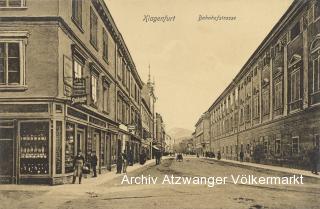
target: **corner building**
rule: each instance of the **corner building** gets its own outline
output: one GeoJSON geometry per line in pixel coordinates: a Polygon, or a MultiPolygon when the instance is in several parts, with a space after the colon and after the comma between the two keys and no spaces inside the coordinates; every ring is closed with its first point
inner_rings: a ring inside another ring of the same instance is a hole
{"type": "Polygon", "coordinates": [[[73,157],[79,149],[87,160],[92,152],[98,156],[98,168],[100,172],[110,170],[116,162],[117,155],[125,150],[132,151],[134,158],[134,162],[138,160],[141,132],[140,107],[140,95],[142,83],[126,45],[112,18],[103,0],[53,0],[49,1],[27,0],[5,0],[0,2],[0,161],[0,182],[5,183],[32,183],[63,184],[71,181],[73,169],[73,157]]]}
{"type": "Polygon", "coordinates": [[[320,40],[320,1],[303,1],[295,0],[282,17],[252,55],[229,85],[208,110],[210,114],[211,145],[214,152],[220,151],[223,158],[237,160],[240,152],[244,152],[244,160],[292,167],[305,168],[309,166],[309,151],[315,147],[319,149],[320,137],[320,40]]]}

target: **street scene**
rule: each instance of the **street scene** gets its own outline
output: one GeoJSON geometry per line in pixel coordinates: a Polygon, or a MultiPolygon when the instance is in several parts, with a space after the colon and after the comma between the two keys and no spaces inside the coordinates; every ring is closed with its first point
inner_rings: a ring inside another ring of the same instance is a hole
{"type": "MultiPolygon", "coordinates": [[[[0,199],[2,203],[1,208],[53,208],[66,209],[77,208],[81,209],[90,208],[183,208],[189,209],[198,208],[204,209],[209,208],[250,208],[254,209],[263,208],[319,208],[320,182],[320,178],[317,179],[305,177],[303,185],[235,185],[231,181],[227,181],[225,185],[217,185],[211,188],[206,185],[163,185],[160,180],[157,184],[121,184],[124,174],[112,177],[104,176],[98,176],[99,184],[91,185],[90,179],[84,179],[83,185],[68,185],[52,187],[45,186],[22,188],[17,187],[1,191],[0,199]]],[[[126,174],[130,177],[135,177],[143,175],[161,178],[165,175],[184,176],[222,176],[235,175],[239,174],[252,175],[259,177],[264,176],[288,176],[291,174],[275,171],[230,164],[220,161],[214,160],[207,158],[185,157],[182,162],[177,161],[173,158],[169,158],[163,159],[160,165],[156,166],[154,162],[126,174]]]]}
{"type": "Polygon", "coordinates": [[[220,208],[269,209],[273,208],[320,209],[320,0],[156,0],[0,0],[0,209],[37,208],[69,209],[78,208],[148,208],[199,209],[220,208]]]}

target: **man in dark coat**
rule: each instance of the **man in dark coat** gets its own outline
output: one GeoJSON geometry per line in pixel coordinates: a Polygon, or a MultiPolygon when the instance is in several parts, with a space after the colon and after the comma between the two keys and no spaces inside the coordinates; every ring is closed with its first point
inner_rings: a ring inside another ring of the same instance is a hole
{"type": "Polygon", "coordinates": [[[161,153],[158,149],[155,153],[156,161],[156,165],[159,165],[160,164],[161,154],[161,153]]]}
{"type": "Polygon", "coordinates": [[[240,162],[243,162],[244,158],[244,154],[243,151],[240,151],[240,155],[239,153],[240,158],[240,162]]]}
{"type": "Polygon", "coordinates": [[[317,175],[319,175],[318,170],[318,166],[320,158],[319,149],[318,147],[313,147],[315,148],[311,151],[310,156],[310,160],[312,168],[311,167],[311,172],[317,175]]]}
{"type": "Polygon", "coordinates": [[[97,154],[93,153],[91,155],[91,164],[93,171],[93,177],[97,177],[97,174],[96,169],[98,160],[96,155],[97,154]]]}
{"type": "Polygon", "coordinates": [[[117,163],[117,174],[121,174],[123,160],[122,155],[122,153],[120,153],[118,154],[117,163]]]}
{"type": "Polygon", "coordinates": [[[74,157],[73,164],[74,171],[73,175],[73,179],[72,183],[74,184],[76,180],[77,175],[79,178],[79,184],[81,184],[82,175],[82,171],[84,164],[85,160],[83,156],[82,155],[81,151],[79,150],[76,156],[74,157]]]}

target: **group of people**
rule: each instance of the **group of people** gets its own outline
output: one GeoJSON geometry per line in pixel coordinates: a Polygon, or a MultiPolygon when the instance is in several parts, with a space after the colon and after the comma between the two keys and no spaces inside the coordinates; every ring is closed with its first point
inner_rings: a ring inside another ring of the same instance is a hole
{"type": "Polygon", "coordinates": [[[76,181],[76,177],[80,178],[79,179],[79,184],[81,184],[82,177],[83,175],[84,167],[86,167],[86,162],[90,165],[89,170],[90,172],[90,166],[92,169],[93,173],[93,177],[97,177],[97,169],[96,171],[98,159],[95,153],[93,153],[89,154],[87,160],[83,157],[81,150],[79,150],[77,154],[74,158],[73,163],[74,170],[72,183],[74,184],[76,181]]]}

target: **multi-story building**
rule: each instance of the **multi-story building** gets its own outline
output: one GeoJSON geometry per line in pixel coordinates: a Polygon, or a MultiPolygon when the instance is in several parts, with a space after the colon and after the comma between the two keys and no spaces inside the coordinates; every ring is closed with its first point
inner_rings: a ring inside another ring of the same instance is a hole
{"type": "Polygon", "coordinates": [[[199,119],[196,124],[195,127],[195,134],[196,140],[195,138],[196,143],[195,148],[198,155],[204,155],[205,152],[209,152],[211,151],[210,147],[211,143],[210,126],[210,117],[209,112],[205,112],[199,119]]]}
{"type": "Polygon", "coordinates": [[[154,147],[155,149],[159,149],[163,152],[165,148],[165,135],[166,135],[164,122],[162,117],[161,114],[157,113],[156,114],[156,131],[155,129],[156,137],[156,141],[154,143],[155,146],[154,147]]]}
{"type": "Polygon", "coordinates": [[[303,1],[295,0],[289,8],[245,64],[230,84],[211,106],[208,111],[210,115],[212,150],[221,152],[223,158],[232,159],[237,159],[240,151],[244,152],[245,160],[261,161],[266,163],[281,164],[302,167],[308,165],[308,152],[315,146],[319,147],[320,139],[320,72],[319,68],[320,54],[320,1],[303,1]]]}
{"type": "Polygon", "coordinates": [[[152,142],[153,142],[155,138],[154,129],[154,104],[156,100],[155,99],[153,86],[150,80],[150,76],[149,74],[149,79],[147,84],[144,84],[142,89],[141,108],[142,128],[142,143],[145,150],[148,158],[151,159],[152,157],[152,142]]]}
{"type": "Polygon", "coordinates": [[[170,135],[166,134],[165,135],[165,152],[168,153],[173,153],[174,151],[174,140],[170,135]]]}
{"type": "Polygon", "coordinates": [[[0,2],[0,154],[0,181],[18,183],[31,182],[58,184],[70,181],[73,169],[73,157],[80,149],[86,158],[93,152],[98,156],[98,167],[100,171],[110,170],[112,165],[116,163],[117,155],[125,150],[132,152],[135,162],[138,158],[140,146],[141,130],[140,108],[142,83],[131,56],[121,35],[104,1],[100,0],[54,0],[50,1],[27,0],[5,0],[0,2]]]}

